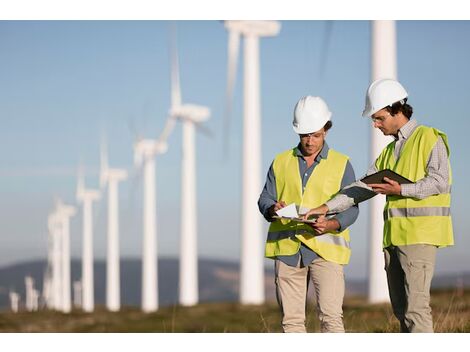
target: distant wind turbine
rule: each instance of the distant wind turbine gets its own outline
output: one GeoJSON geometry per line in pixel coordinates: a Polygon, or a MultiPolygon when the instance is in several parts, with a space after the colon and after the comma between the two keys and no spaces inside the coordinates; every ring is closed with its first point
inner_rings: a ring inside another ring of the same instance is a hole
{"type": "Polygon", "coordinates": [[[11,291],[9,292],[10,304],[11,310],[15,313],[17,313],[19,309],[19,304],[20,298],[19,294],[13,291],[11,291]]]}
{"type": "Polygon", "coordinates": [[[43,277],[43,285],[42,296],[44,301],[44,305],[49,308],[52,308],[52,294],[51,296],[52,290],[51,272],[52,264],[52,251],[50,247],[51,245],[49,242],[48,255],[48,263],[45,271],[43,277]]]}
{"type": "Polygon", "coordinates": [[[51,291],[50,295],[51,297],[49,306],[56,310],[62,310],[62,283],[61,256],[62,248],[61,244],[62,238],[62,225],[56,210],[48,216],[48,225],[50,244],[49,246],[50,250],[50,269],[49,269],[51,277],[51,291]]]}
{"type": "Polygon", "coordinates": [[[208,119],[210,115],[210,109],[204,106],[182,103],[179,72],[179,64],[176,37],[175,32],[172,43],[171,72],[171,107],[169,111],[170,119],[179,119],[182,123],[183,134],[182,139],[181,187],[181,225],[180,248],[179,283],[179,303],[184,306],[191,306],[198,303],[198,271],[197,248],[197,213],[196,190],[196,161],[195,128],[201,128],[200,124],[208,119]]]}
{"type": "Polygon", "coordinates": [[[118,183],[127,179],[127,171],[123,169],[109,168],[108,166],[106,144],[102,140],[101,151],[100,184],[102,189],[107,186],[108,198],[108,217],[107,248],[106,303],[107,309],[111,311],[120,311],[120,280],[119,235],[119,208],[118,183]]]}
{"type": "Polygon", "coordinates": [[[81,303],[83,302],[82,297],[83,297],[82,282],[79,280],[73,282],[73,290],[74,294],[73,297],[74,307],[78,308],[82,308],[83,304],[81,303]]]}
{"type": "Polygon", "coordinates": [[[30,276],[26,276],[25,279],[25,306],[27,311],[29,312],[33,311],[34,302],[33,301],[34,281],[32,277],[30,276]]]}
{"type": "Polygon", "coordinates": [[[77,184],[76,196],[78,203],[83,205],[83,223],[82,268],[82,293],[83,297],[82,302],[82,307],[85,312],[92,312],[94,309],[94,292],[93,251],[93,202],[100,199],[100,193],[98,190],[86,189],[84,183],[84,177],[82,168],[80,168],[77,184]]]}
{"type": "Polygon", "coordinates": [[[165,153],[168,148],[165,140],[159,141],[147,139],[138,140],[134,145],[134,160],[136,167],[143,169],[143,230],[142,253],[142,287],[141,310],[147,313],[158,311],[158,281],[157,258],[157,229],[156,206],[156,186],[155,155],[165,153]]]}
{"type": "Polygon", "coordinates": [[[242,208],[242,221],[240,291],[240,303],[245,304],[263,304],[265,299],[264,288],[263,243],[262,220],[257,207],[257,198],[261,191],[261,138],[260,83],[259,60],[259,37],[276,36],[280,30],[280,22],[272,21],[225,21],[225,28],[229,31],[228,56],[227,111],[230,113],[232,96],[236,73],[236,67],[240,37],[244,36],[244,88],[243,151],[242,208]]]}
{"type": "Polygon", "coordinates": [[[67,313],[71,311],[71,283],[70,270],[71,266],[70,251],[70,218],[75,215],[76,212],[75,207],[64,204],[61,200],[58,200],[56,204],[56,209],[61,228],[61,261],[60,265],[61,269],[61,289],[62,293],[61,298],[61,311],[67,313]]]}

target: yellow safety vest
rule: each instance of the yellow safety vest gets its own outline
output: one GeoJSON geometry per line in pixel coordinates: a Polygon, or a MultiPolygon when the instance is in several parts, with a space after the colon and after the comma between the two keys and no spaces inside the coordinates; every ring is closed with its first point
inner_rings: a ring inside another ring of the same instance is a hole
{"type": "MultiPolygon", "coordinates": [[[[450,213],[452,174],[449,162],[449,182],[447,190],[441,194],[433,195],[421,200],[414,198],[399,196],[387,196],[384,212],[384,230],[383,247],[418,244],[429,244],[441,247],[454,245],[452,222],[450,213]]],[[[398,162],[394,155],[395,142],[390,143],[376,160],[375,166],[379,170],[388,168],[415,182],[426,176],[426,167],[432,150],[440,135],[444,142],[449,156],[450,154],[447,137],[442,131],[426,126],[418,126],[402,147],[398,162]]]]}
{"type": "MultiPolygon", "coordinates": [[[[295,203],[299,209],[309,209],[319,206],[324,203],[337,193],[341,187],[341,181],[348,161],[348,157],[330,148],[327,158],[322,159],[314,169],[306,185],[304,192],[302,194],[302,183],[295,148],[277,155],[273,163],[273,169],[275,177],[278,201],[283,201],[287,204],[295,203]]],[[[349,229],[341,232],[329,232],[318,236],[309,225],[284,219],[278,219],[270,224],[265,250],[265,256],[270,258],[282,255],[292,255],[298,253],[301,242],[326,260],[341,264],[347,264],[350,258],[349,229]]]]}

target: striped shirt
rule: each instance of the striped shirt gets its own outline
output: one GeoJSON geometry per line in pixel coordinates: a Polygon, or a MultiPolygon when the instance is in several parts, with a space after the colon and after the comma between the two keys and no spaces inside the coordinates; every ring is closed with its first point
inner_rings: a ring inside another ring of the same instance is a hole
{"type": "MultiPolygon", "coordinates": [[[[440,135],[432,150],[427,163],[426,172],[427,176],[411,184],[401,184],[401,196],[423,199],[432,195],[444,193],[448,190],[449,171],[448,164],[448,156],[447,149],[440,135]]],[[[345,210],[354,205],[371,198],[376,195],[371,188],[359,180],[357,180],[346,187],[335,197],[325,203],[331,212],[340,212],[345,210]]],[[[395,137],[396,145],[395,143],[394,157],[398,160],[403,146],[406,141],[412,134],[419,125],[415,119],[407,122],[398,132],[398,137],[395,137]]],[[[368,170],[365,176],[372,174],[378,171],[374,163],[368,170]]]]}

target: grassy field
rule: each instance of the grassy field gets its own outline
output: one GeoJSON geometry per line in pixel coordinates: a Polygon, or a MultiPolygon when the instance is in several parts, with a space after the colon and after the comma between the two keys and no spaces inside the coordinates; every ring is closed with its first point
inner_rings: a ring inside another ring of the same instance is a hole
{"type": "MultiPolygon", "coordinates": [[[[281,332],[279,323],[280,314],[276,303],[272,302],[261,306],[243,306],[233,303],[207,303],[192,307],[181,307],[177,306],[160,308],[158,312],[153,314],[145,314],[134,308],[124,308],[118,313],[111,313],[102,308],[91,314],[74,311],[70,314],[65,314],[49,311],[11,313],[7,312],[0,314],[0,332],[168,332],[281,332]]],[[[432,291],[432,303],[435,332],[470,332],[470,289],[462,292],[450,291],[432,291]]],[[[368,305],[363,298],[347,298],[344,304],[344,319],[346,332],[399,332],[399,326],[388,304],[382,305],[368,305]]],[[[308,315],[307,328],[309,332],[319,332],[319,327],[313,306],[311,306],[308,315]]]]}

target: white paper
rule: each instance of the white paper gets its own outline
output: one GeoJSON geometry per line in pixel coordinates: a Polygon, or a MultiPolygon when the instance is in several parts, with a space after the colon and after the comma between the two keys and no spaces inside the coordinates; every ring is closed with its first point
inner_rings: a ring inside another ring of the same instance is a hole
{"type": "Polygon", "coordinates": [[[293,203],[289,205],[276,211],[276,214],[279,216],[289,218],[297,218],[299,217],[299,213],[298,215],[297,211],[295,203],[293,203]]]}

